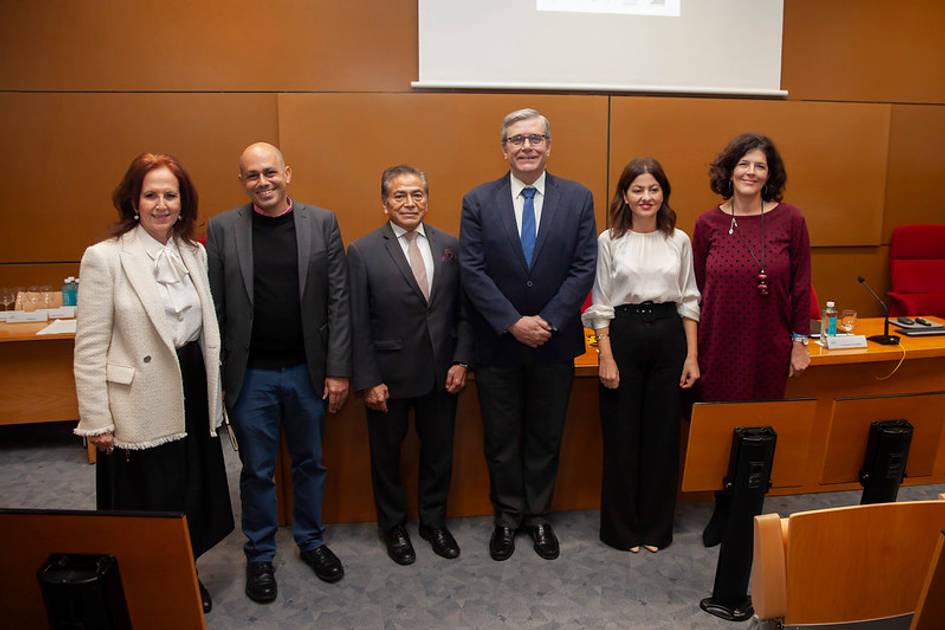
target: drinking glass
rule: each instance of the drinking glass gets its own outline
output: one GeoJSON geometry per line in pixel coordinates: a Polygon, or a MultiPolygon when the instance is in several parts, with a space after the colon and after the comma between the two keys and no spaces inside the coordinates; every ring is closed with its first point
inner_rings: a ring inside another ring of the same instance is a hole
{"type": "Polygon", "coordinates": [[[13,311],[16,297],[16,291],[12,288],[4,288],[0,290],[0,308],[5,311],[12,310],[13,311]]]}
{"type": "Polygon", "coordinates": [[[843,333],[853,333],[857,319],[857,311],[850,309],[843,309],[841,312],[838,326],[843,333]]]}

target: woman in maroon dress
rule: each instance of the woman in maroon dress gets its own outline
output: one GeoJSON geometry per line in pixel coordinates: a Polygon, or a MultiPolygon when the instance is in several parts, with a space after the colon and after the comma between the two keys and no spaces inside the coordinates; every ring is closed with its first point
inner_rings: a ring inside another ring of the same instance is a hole
{"type": "MultiPolygon", "coordinates": [[[[745,133],[732,140],[710,165],[710,189],[722,196],[724,202],[704,212],[696,222],[693,240],[694,266],[698,287],[702,296],[698,343],[698,354],[701,373],[700,398],[704,401],[737,401],[783,399],[788,378],[804,371],[811,361],[805,344],[810,330],[810,247],[806,222],[797,207],[781,202],[787,177],[781,157],[769,137],[745,133]]],[[[706,546],[720,542],[728,497],[718,493],[715,513],[703,536],[706,546]]]]}

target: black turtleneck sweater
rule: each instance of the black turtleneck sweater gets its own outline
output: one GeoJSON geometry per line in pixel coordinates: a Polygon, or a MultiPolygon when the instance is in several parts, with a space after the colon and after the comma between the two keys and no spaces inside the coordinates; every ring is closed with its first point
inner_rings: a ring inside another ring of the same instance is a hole
{"type": "Polygon", "coordinates": [[[254,271],[254,316],[248,365],[254,368],[277,369],[305,363],[305,356],[300,304],[298,262],[298,252],[294,219],[294,213],[290,211],[277,217],[268,217],[257,212],[253,212],[252,240],[254,271]]]}

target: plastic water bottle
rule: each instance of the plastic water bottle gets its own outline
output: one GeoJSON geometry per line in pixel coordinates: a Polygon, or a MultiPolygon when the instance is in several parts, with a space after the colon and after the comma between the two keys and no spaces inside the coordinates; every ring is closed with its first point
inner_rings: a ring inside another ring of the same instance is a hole
{"type": "Polygon", "coordinates": [[[75,306],[77,303],[77,294],[78,286],[74,277],[70,276],[65,279],[62,289],[62,300],[63,306],[75,306]]]}
{"type": "Polygon", "coordinates": [[[823,312],[821,323],[821,340],[825,343],[828,336],[837,336],[837,323],[838,313],[834,301],[827,301],[826,306],[823,312]]]}

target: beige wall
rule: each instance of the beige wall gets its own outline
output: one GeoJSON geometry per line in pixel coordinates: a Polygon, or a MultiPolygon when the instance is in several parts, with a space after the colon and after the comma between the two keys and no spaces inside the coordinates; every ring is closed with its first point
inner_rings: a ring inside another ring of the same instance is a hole
{"type": "Polygon", "coordinates": [[[202,220],[243,200],[233,173],[241,146],[258,139],[280,142],[295,170],[294,195],[337,211],[347,242],[381,222],[377,181],[384,166],[409,161],[429,171],[433,198],[431,222],[456,232],[461,194],[475,184],[500,175],[504,168],[496,138],[499,119],[508,110],[532,104],[548,112],[555,127],[551,170],[586,183],[594,193],[601,226],[612,183],[627,158],[646,153],[661,159],[669,172],[682,228],[690,230],[697,213],[716,201],[707,189],[706,165],[731,134],[752,129],[772,135],[785,154],[789,175],[787,198],[806,213],[814,246],[814,279],[819,296],[873,315],[878,310],[854,280],[861,272],[886,290],[889,235],[896,224],[945,221],[938,188],[945,179],[945,44],[938,35],[945,27],[945,6],[938,0],[913,0],[891,13],[883,0],[788,0],[785,4],[782,84],[791,94],[787,100],[686,98],[588,94],[485,93],[410,90],[409,82],[416,78],[416,1],[408,0],[354,4],[315,0],[277,0],[263,5],[245,0],[209,4],[170,0],[157,4],[62,0],[39,3],[0,3],[0,133],[8,149],[0,154],[0,286],[57,283],[74,272],[84,247],[101,237],[113,217],[108,196],[132,156],[144,150],[173,152],[188,166],[200,190],[202,220]]]}

